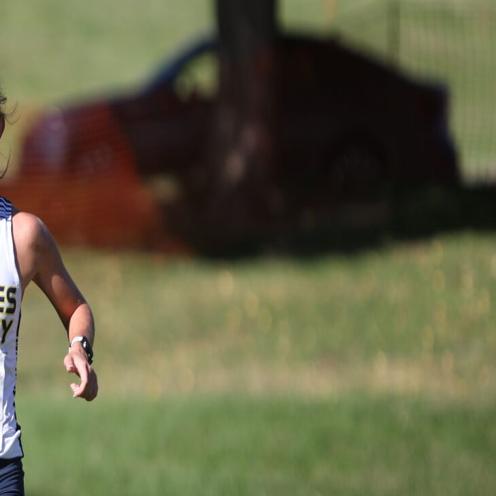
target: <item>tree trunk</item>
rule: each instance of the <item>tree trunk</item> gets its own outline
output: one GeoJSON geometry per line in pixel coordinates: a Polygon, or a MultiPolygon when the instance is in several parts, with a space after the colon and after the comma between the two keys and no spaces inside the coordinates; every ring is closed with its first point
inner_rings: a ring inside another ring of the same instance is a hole
{"type": "Polygon", "coordinates": [[[220,51],[220,78],[219,105],[216,119],[211,159],[212,196],[209,200],[209,214],[214,224],[221,226],[226,235],[239,238],[263,228],[270,219],[274,201],[272,188],[276,159],[276,110],[275,85],[276,71],[275,56],[277,31],[276,26],[276,0],[216,0],[220,51]]]}

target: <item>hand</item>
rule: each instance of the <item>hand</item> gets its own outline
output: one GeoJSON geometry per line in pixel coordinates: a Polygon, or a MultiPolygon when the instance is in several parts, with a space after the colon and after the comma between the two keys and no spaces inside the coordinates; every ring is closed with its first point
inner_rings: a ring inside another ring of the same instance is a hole
{"type": "Polygon", "coordinates": [[[80,384],[72,383],[70,386],[73,392],[73,397],[83,398],[88,401],[92,401],[97,396],[98,388],[97,376],[94,370],[88,362],[86,354],[82,347],[79,350],[77,346],[73,346],[64,358],[64,364],[68,373],[74,373],[81,379],[80,384]]]}

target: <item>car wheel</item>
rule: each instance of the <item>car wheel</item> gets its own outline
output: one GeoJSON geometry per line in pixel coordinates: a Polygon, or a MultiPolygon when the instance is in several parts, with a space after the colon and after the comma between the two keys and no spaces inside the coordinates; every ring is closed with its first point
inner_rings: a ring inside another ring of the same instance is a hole
{"type": "Polygon", "coordinates": [[[337,199],[344,201],[359,201],[377,197],[383,193],[388,184],[388,169],[385,154],[381,151],[379,146],[367,143],[349,142],[339,148],[333,153],[325,175],[325,181],[327,192],[332,194],[337,199]]]}

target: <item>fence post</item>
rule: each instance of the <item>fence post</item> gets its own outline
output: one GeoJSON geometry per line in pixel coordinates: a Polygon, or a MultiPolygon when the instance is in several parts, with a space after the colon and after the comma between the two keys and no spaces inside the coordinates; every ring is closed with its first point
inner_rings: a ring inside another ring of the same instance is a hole
{"type": "Polygon", "coordinates": [[[389,5],[389,20],[388,41],[391,65],[396,66],[400,65],[401,34],[401,0],[390,0],[389,5]]]}

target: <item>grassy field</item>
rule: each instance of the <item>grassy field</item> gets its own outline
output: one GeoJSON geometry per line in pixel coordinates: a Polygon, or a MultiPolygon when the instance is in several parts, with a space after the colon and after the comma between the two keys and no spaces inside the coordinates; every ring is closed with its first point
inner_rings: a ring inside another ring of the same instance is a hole
{"type": "MultiPolygon", "coordinates": [[[[66,261],[91,302],[100,328],[102,389],[112,395],[148,394],[153,397],[171,393],[208,392],[283,392],[322,395],[359,390],[371,390],[458,398],[467,396],[487,399],[494,388],[495,368],[492,361],[496,347],[496,337],[493,331],[496,310],[492,304],[496,296],[496,258],[493,238],[466,234],[392,247],[351,256],[331,255],[303,260],[268,258],[236,263],[172,262],[158,256],[69,253],[66,261]]],[[[24,323],[28,361],[22,364],[21,388],[36,391],[47,382],[53,384],[60,364],[52,362],[54,352],[62,354],[66,346],[58,331],[41,335],[35,331],[40,321],[48,328],[61,329],[53,312],[34,288],[27,293],[24,323]]]]}
{"type": "Polygon", "coordinates": [[[18,404],[29,412],[24,415],[28,494],[34,496],[93,495],[255,495],[423,495],[492,495],[496,486],[496,476],[494,472],[496,428],[494,408],[459,404],[428,403],[410,398],[357,395],[315,399],[287,396],[205,396],[197,395],[156,400],[137,398],[122,401],[102,400],[83,413],[80,405],[61,400],[48,403],[45,398],[33,398],[18,404]],[[81,437],[75,444],[75,433],[81,437]]]}
{"type": "MultiPolygon", "coordinates": [[[[101,395],[93,405],[72,400],[62,361],[66,348],[63,329],[43,296],[34,287],[28,290],[23,308],[17,404],[24,435],[26,483],[30,496],[83,495],[415,495],[493,495],[496,490],[496,367],[495,363],[496,269],[495,234],[465,231],[404,243],[393,241],[352,254],[336,252],[303,258],[275,256],[237,261],[173,260],[153,254],[65,251],[66,263],[94,308],[97,321],[96,366],[100,375],[101,395]]],[[[140,7],[130,0],[33,0],[3,4],[0,36],[1,84],[16,110],[8,135],[14,154],[19,133],[37,108],[82,96],[140,84],[181,45],[200,31],[212,29],[209,2],[149,0],[140,7]]],[[[491,84],[475,90],[465,75],[481,69],[476,81],[492,81],[494,59],[489,56],[495,30],[489,29],[476,33],[488,63],[458,74],[448,63],[442,34],[447,25],[430,25],[419,12],[403,12],[408,43],[403,48],[423,56],[412,60],[411,71],[438,70],[455,78],[460,97],[476,94],[483,98],[481,119],[465,120],[463,111],[454,114],[461,136],[479,155],[463,167],[476,171],[481,157],[492,160],[491,84]],[[441,35],[443,45],[430,38],[413,39],[410,29],[414,22],[441,35]],[[432,65],[433,47],[440,48],[444,65],[432,65]]],[[[325,33],[334,22],[383,53],[388,50],[386,17],[377,17],[390,2],[359,0],[345,3],[368,14],[350,18],[342,2],[314,0],[286,0],[280,15],[285,28],[311,27],[325,33]]],[[[465,62],[467,53],[456,52],[465,62]]]]}
{"type": "Polygon", "coordinates": [[[171,261],[157,256],[66,252],[66,262],[94,307],[98,325],[97,360],[102,396],[91,406],[71,400],[61,361],[65,348],[62,329],[43,297],[33,288],[26,294],[19,369],[18,406],[25,437],[27,482],[32,495],[81,494],[304,494],[430,494],[493,494],[496,487],[493,465],[496,457],[495,316],[496,279],[495,236],[466,233],[407,244],[392,244],[379,251],[367,251],[350,256],[331,254],[306,260],[267,258],[234,262],[171,261]]]}

